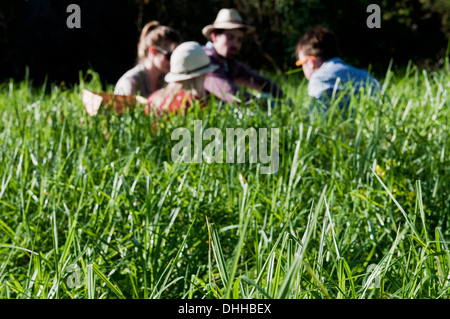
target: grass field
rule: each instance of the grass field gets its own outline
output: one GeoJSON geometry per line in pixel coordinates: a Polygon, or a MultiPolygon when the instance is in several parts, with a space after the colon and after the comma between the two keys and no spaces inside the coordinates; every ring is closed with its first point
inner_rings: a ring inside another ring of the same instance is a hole
{"type": "Polygon", "coordinates": [[[327,116],[309,116],[307,84],[300,73],[282,76],[277,79],[293,102],[291,106],[281,101],[273,110],[252,101],[246,109],[212,101],[205,110],[195,106],[186,115],[160,120],[145,115],[142,109],[129,110],[121,118],[108,111],[91,118],[85,113],[81,100],[81,89],[112,90],[112,86],[102,87],[98,75],[92,72],[80,76],[80,83],[69,90],[62,85],[31,86],[27,81],[2,83],[0,92],[0,298],[406,298],[450,298],[450,145],[449,102],[450,74],[447,61],[445,69],[433,72],[423,71],[411,65],[402,72],[387,71],[381,81],[384,95],[372,99],[363,94],[353,98],[357,105],[352,117],[344,118],[333,111],[327,116]],[[178,127],[185,127],[192,131],[194,119],[202,119],[204,127],[280,128],[280,168],[276,174],[263,175],[258,164],[174,164],[171,159],[171,132],[178,127]]]}

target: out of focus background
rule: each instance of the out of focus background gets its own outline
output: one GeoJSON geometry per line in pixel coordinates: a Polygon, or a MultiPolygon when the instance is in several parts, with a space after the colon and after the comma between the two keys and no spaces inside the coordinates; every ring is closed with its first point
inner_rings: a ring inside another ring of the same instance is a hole
{"type": "Polygon", "coordinates": [[[114,83],[128,69],[135,64],[138,38],[142,28],[148,21],[157,20],[178,30],[185,40],[196,40],[203,44],[207,41],[201,34],[202,27],[213,22],[220,8],[237,8],[248,22],[256,27],[257,32],[248,36],[239,58],[255,69],[263,69],[273,72],[283,72],[295,67],[295,44],[308,27],[319,24],[329,27],[338,35],[342,59],[358,67],[369,68],[376,74],[383,74],[392,60],[395,67],[405,67],[410,60],[419,67],[438,68],[443,65],[450,32],[450,1],[446,0],[367,0],[219,0],[198,1],[176,0],[98,0],[94,1],[38,0],[1,0],[0,5],[0,82],[10,78],[21,81],[27,72],[35,85],[45,80],[72,83],[79,81],[79,73],[91,68],[100,74],[103,82],[114,83]],[[66,11],[70,3],[78,4],[81,9],[81,29],[69,29],[65,23],[69,15],[66,11]],[[372,3],[379,5],[381,9],[381,29],[369,29],[365,23],[368,17],[367,6],[372,3]]]}

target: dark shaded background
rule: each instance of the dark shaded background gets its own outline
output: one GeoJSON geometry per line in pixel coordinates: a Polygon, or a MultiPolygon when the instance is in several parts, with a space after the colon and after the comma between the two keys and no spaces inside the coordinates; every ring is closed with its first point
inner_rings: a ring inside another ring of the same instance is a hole
{"type": "Polygon", "coordinates": [[[204,26],[213,22],[219,9],[225,7],[236,7],[248,21],[257,28],[257,33],[248,36],[239,58],[255,69],[265,69],[273,71],[284,71],[295,67],[295,44],[307,28],[313,25],[322,24],[331,28],[338,36],[342,58],[355,66],[366,68],[370,65],[375,73],[384,74],[392,57],[395,66],[403,67],[411,60],[419,66],[433,68],[442,66],[448,42],[450,0],[394,0],[390,1],[334,0],[247,0],[220,0],[198,1],[176,0],[98,0],[94,1],[38,0],[0,0],[0,82],[10,78],[20,80],[24,78],[27,65],[34,84],[41,83],[47,76],[50,81],[70,83],[78,82],[80,71],[84,73],[90,67],[100,74],[101,80],[113,84],[128,69],[135,65],[139,32],[145,23],[155,19],[178,30],[185,40],[194,40],[205,43],[201,30],[204,26]],[[371,2],[380,5],[382,16],[381,29],[369,29],[366,25],[367,14],[366,9],[371,2]],[[65,24],[70,13],[65,12],[71,2],[81,6],[81,29],[69,29],[65,24]]]}

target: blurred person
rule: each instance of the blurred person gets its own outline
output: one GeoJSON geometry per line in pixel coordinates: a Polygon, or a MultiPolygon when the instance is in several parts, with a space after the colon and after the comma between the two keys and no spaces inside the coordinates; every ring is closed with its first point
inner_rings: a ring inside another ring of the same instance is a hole
{"type": "Polygon", "coordinates": [[[216,70],[218,66],[212,65],[210,59],[203,50],[200,44],[194,41],[181,43],[173,52],[170,62],[170,71],[164,78],[168,84],[166,87],[156,91],[149,97],[147,106],[145,112],[148,114],[153,111],[158,114],[183,111],[197,100],[198,100],[205,106],[207,93],[204,87],[205,76],[210,72],[216,70]]]}
{"type": "MultiPolygon", "coordinates": [[[[206,53],[210,58],[212,64],[219,67],[205,77],[205,89],[220,99],[231,103],[240,97],[239,85],[257,90],[266,94],[266,96],[270,94],[276,97],[283,97],[283,93],[281,89],[271,81],[252,70],[241,62],[236,59],[239,53],[244,40],[244,36],[249,33],[254,31],[254,27],[250,26],[242,18],[236,9],[221,9],[218,14],[213,24],[205,26],[201,33],[210,41],[203,47],[206,53]]],[[[243,92],[244,100],[248,100],[251,96],[248,92],[243,92]]]]}
{"type": "Polygon", "coordinates": [[[350,91],[356,93],[362,88],[377,90],[380,86],[379,82],[365,70],[359,69],[344,63],[338,56],[338,47],[337,40],[333,32],[321,25],[309,28],[299,41],[296,47],[296,55],[298,59],[295,64],[302,67],[304,75],[308,81],[308,95],[314,99],[311,108],[318,107],[321,111],[326,112],[329,108],[333,92],[336,86],[335,97],[343,90],[349,90],[344,96],[338,106],[345,112],[349,106],[350,100],[350,91]]]}
{"type": "Polygon", "coordinates": [[[170,57],[172,52],[181,41],[180,35],[173,29],[167,26],[163,26],[157,21],[151,21],[145,25],[141,33],[138,45],[138,62],[136,66],[126,72],[118,81],[115,87],[114,94],[119,95],[140,95],[147,98],[155,91],[159,89],[163,86],[163,76],[170,71],[170,57]]]}

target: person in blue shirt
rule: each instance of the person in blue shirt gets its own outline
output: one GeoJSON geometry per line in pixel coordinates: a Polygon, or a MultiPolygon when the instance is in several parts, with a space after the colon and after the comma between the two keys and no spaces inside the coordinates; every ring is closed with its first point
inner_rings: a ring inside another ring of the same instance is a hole
{"type": "Polygon", "coordinates": [[[314,99],[311,108],[319,107],[320,111],[326,112],[331,105],[333,96],[341,98],[339,102],[339,106],[345,113],[349,106],[351,98],[351,94],[356,94],[362,88],[368,89],[372,92],[381,88],[379,82],[365,70],[359,69],[344,63],[338,56],[338,47],[337,40],[333,32],[326,28],[319,25],[309,29],[298,42],[296,49],[296,54],[298,58],[296,62],[296,66],[302,66],[303,72],[308,82],[308,95],[314,99]]]}

